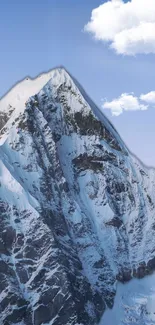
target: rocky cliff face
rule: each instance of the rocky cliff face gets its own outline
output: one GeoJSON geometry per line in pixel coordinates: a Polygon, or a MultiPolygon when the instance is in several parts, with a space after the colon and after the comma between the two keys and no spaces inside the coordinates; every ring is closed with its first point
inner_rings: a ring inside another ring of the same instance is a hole
{"type": "Polygon", "coordinates": [[[9,325],[39,325],[43,324],[58,325],[94,325],[98,323],[106,307],[112,307],[116,290],[117,281],[125,282],[134,277],[143,277],[155,270],[155,173],[153,169],[148,169],[130,153],[114,128],[86,94],[77,81],[68,74],[64,69],[60,68],[52,71],[33,80],[27,78],[12,89],[0,102],[0,261],[0,324],[9,325]]]}

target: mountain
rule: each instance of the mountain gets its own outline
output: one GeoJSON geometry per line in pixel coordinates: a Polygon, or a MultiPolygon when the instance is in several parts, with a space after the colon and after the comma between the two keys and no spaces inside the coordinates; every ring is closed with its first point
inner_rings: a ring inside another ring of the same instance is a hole
{"type": "MultiPolygon", "coordinates": [[[[27,78],[15,86],[0,101],[0,245],[0,324],[9,325],[17,324],[22,325],[94,325],[98,324],[105,310],[113,307],[117,283],[129,282],[133,278],[142,278],[155,270],[155,171],[144,166],[128,149],[110,122],[88,96],[76,80],[63,68],[58,68],[34,79],[27,78]]],[[[125,324],[133,324],[129,321],[125,324]]]]}

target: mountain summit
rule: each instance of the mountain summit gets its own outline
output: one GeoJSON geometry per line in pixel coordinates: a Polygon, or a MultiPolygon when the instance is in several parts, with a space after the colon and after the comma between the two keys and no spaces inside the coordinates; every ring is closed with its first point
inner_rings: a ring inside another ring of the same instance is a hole
{"type": "Polygon", "coordinates": [[[0,249],[0,324],[9,325],[42,325],[98,325],[105,308],[113,306],[117,281],[123,282],[130,281],[133,277],[141,278],[152,273],[155,268],[155,171],[146,167],[131,154],[113,126],[87,95],[77,81],[63,68],[57,68],[34,79],[27,78],[15,86],[0,100],[0,249]]]}

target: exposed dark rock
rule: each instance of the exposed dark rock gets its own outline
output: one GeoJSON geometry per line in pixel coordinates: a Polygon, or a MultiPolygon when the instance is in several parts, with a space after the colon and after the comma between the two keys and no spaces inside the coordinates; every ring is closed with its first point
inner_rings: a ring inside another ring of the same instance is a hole
{"type": "Polygon", "coordinates": [[[102,160],[101,158],[101,162],[99,157],[89,156],[88,156],[87,153],[83,154],[82,154],[77,157],[73,159],[73,163],[76,168],[77,168],[79,172],[89,169],[93,170],[95,172],[99,171],[103,171],[103,165],[102,160]]]}
{"type": "Polygon", "coordinates": [[[113,218],[113,219],[108,222],[104,223],[108,226],[112,226],[118,228],[120,228],[123,224],[123,223],[120,218],[116,217],[113,218]]]}
{"type": "Polygon", "coordinates": [[[26,314],[27,308],[28,307],[23,306],[25,307],[21,307],[20,309],[13,309],[11,313],[4,319],[4,323],[7,322],[9,322],[9,324],[11,323],[15,323],[15,324],[22,321],[24,318],[26,314]]]}
{"type": "Polygon", "coordinates": [[[34,321],[35,325],[39,325],[49,322],[51,318],[51,314],[50,310],[47,306],[41,305],[37,307],[34,312],[34,321]]]}
{"type": "Polygon", "coordinates": [[[8,120],[9,117],[8,116],[6,113],[0,112],[0,131],[2,129],[8,120]]]}

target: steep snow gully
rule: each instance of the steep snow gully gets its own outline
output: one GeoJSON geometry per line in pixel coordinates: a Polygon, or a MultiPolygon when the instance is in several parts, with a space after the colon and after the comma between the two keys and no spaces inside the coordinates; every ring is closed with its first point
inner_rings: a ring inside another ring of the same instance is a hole
{"type": "Polygon", "coordinates": [[[63,68],[57,68],[34,79],[27,78],[15,86],[0,101],[0,324],[9,325],[48,325],[90,325],[155,324],[153,304],[154,295],[155,245],[155,171],[144,166],[136,157],[132,155],[112,125],[87,95],[77,81],[63,68]]]}

